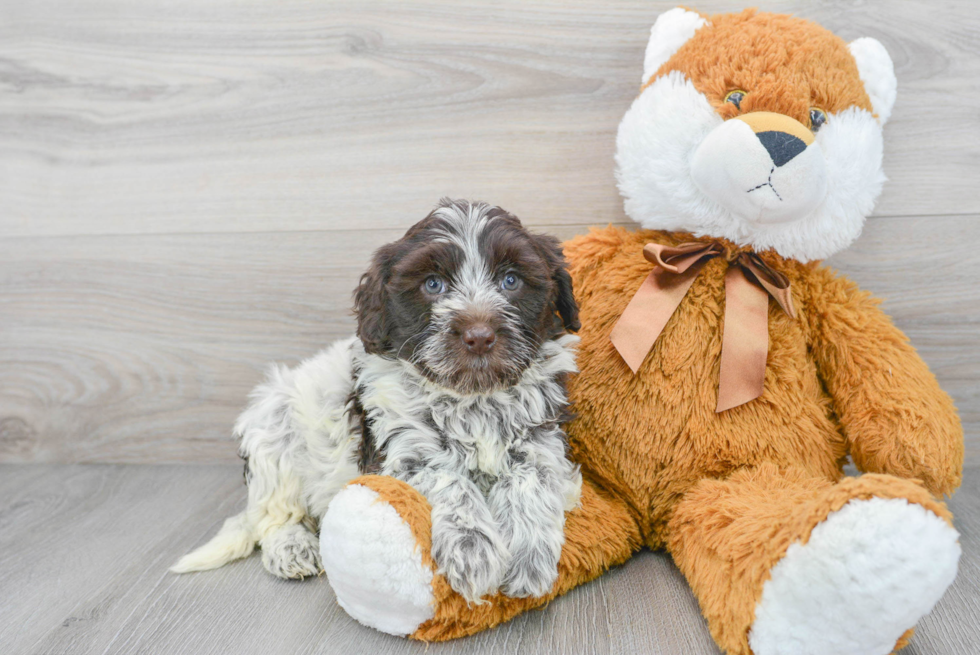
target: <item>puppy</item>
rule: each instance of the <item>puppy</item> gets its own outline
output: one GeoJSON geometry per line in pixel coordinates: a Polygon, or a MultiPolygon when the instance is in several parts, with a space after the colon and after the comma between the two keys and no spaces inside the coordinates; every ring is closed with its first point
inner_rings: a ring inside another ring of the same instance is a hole
{"type": "Polygon", "coordinates": [[[247,509],[227,521],[213,540],[180,560],[171,570],[179,572],[212,569],[249,554],[258,543],[266,569],[282,578],[300,578],[320,572],[317,525],[334,495],[356,476],[367,473],[389,475],[409,483],[427,498],[432,508],[432,555],[453,589],[472,602],[500,590],[512,597],[542,596],[552,588],[563,541],[564,513],[578,504],[582,475],[566,456],[566,437],[560,425],[566,417],[565,376],[574,371],[576,336],[566,333],[580,328],[571,283],[557,239],[525,232],[518,219],[501,209],[480,203],[445,200],[401,239],[378,250],[354,294],[357,336],[338,342],[294,369],[274,368],[235,425],[248,489],[247,509]]]}

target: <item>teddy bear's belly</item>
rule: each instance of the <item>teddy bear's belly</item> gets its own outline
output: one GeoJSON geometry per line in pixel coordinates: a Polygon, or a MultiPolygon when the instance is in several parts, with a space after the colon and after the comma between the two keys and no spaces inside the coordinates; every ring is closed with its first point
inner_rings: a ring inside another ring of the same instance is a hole
{"type": "Polygon", "coordinates": [[[632,294],[612,288],[585,291],[580,302],[583,326],[579,357],[580,372],[570,383],[570,394],[577,417],[568,427],[574,457],[592,477],[627,499],[640,517],[650,543],[658,546],[670,510],[686,491],[704,477],[723,477],[738,468],[767,461],[782,466],[798,466],[820,476],[837,479],[847,449],[810,358],[802,328],[771,302],[769,319],[770,345],[764,392],[761,398],[719,414],[716,410],[724,293],[722,268],[709,261],[635,376],[609,342],[609,334],[619,312],[608,312],[609,293],[624,296],[612,304],[625,306],[632,294]],[[590,298],[606,299],[594,308],[590,298]]]}

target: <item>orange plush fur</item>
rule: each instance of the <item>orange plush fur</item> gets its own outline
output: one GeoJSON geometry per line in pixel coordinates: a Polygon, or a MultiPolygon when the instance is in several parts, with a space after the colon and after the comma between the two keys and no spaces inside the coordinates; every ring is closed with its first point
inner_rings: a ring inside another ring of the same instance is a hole
{"type": "Polygon", "coordinates": [[[815,106],[834,114],[852,106],[871,111],[872,106],[859,76],[857,67],[845,43],[818,25],[786,15],[760,14],[751,9],[742,13],[711,16],[710,36],[704,33],[686,43],[643,85],[644,90],[654,79],[670,71],[681,71],[692,81],[696,89],[710,99],[721,116],[727,119],[743,112],[770,111],[790,116],[805,125],[809,124],[809,108],[815,106]],[[724,102],[727,92],[738,89],[751,91],[739,108],[724,102]]]}
{"type": "MultiPolygon", "coordinates": [[[[769,251],[758,253],[772,268],[788,276],[799,318],[790,318],[771,300],[769,310],[769,350],[764,393],[758,399],[719,414],[716,410],[727,264],[741,249],[726,241],[727,255],[707,262],[636,375],[632,374],[609,340],[610,331],[651,267],[641,254],[645,242],[676,244],[696,240],[691,234],[627,230],[610,226],[570,240],[565,248],[581,312],[580,372],[569,384],[576,417],[568,426],[573,459],[581,464],[585,480],[580,508],[568,514],[558,582],[550,595],[539,599],[490,598],[488,604],[469,606],[436,575],[436,615],[410,636],[427,641],[463,636],[495,625],[601,574],[607,567],[624,562],[638,547],[666,548],[690,583],[719,647],[731,654],[750,654],[748,634],[768,574],[793,542],[806,543],[813,528],[852,499],[899,498],[922,506],[951,523],[951,515],[937,497],[952,493],[960,483],[963,452],[961,428],[954,407],[908,341],[868,295],[817,262],[804,264],[769,251]],[[842,468],[849,455],[866,476],[844,479],[842,468]]],[[[845,43],[817,25],[789,17],[750,13],[711,17],[711,29],[702,29],[657,71],[681,70],[727,119],[738,110],[723,99],[731,89],[752,88],[740,110],[784,113],[808,125],[811,105],[835,112],[854,106],[871,111],[871,105],[845,43]]],[[[421,496],[395,479],[359,478],[395,506],[414,531],[430,566],[428,506],[421,496]]],[[[905,645],[909,631],[895,646],[905,645]]]]}

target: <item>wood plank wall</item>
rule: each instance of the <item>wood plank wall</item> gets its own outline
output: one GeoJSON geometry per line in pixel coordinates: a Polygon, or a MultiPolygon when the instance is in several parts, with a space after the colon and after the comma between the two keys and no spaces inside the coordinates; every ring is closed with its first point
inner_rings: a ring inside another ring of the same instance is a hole
{"type": "MultiPolygon", "coordinates": [[[[612,158],[616,125],[637,92],[649,26],[672,3],[594,0],[590,2],[369,2],[109,0],[0,0],[0,462],[218,462],[236,459],[229,426],[270,360],[294,363],[352,328],[348,296],[371,251],[421,218],[442,195],[484,199],[507,207],[535,227],[570,236],[592,224],[627,223],[614,183],[612,158]]],[[[831,262],[880,296],[957,402],[967,428],[968,462],[980,465],[980,17],[975,0],[848,2],[767,2],[764,8],[812,17],[848,40],[867,35],[883,41],[895,61],[901,89],[886,134],[886,170],[891,179],[861,241],[831,262]]],[[[705,1],[697,6],[707,12],[737,10],[740,2],[705,1]]]]}

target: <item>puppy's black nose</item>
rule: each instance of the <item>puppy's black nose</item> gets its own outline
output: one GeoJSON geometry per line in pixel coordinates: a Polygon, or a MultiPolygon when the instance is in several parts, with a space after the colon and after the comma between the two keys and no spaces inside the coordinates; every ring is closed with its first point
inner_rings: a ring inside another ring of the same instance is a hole
{"type": "Polygon", "coordinates": [[[490,350],[494,344],[496,339],[496,334],[488,325],[481,323],[477,323],[465,329],[462,334],[461,337],[467,348],[471,352],[478,355],[484,354],[490,350]]]}
{"type": "Polygon", "coordinates": [[[765,131],[755,134],[770,155],[775,166],[779,167],[789,162],[807,148],[807,144],[801,139],[789,133],[780,131],[765,131]]]}

